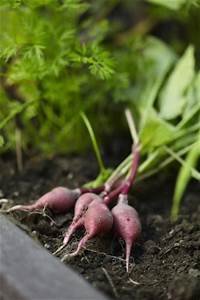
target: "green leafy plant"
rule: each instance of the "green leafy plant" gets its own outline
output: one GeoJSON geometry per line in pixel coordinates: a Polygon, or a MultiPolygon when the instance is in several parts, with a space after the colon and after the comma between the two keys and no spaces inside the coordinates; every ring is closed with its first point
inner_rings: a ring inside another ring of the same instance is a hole
{"type": "Polygon", "coordinates": [[[180,202],[182,198],[187,185],[191,177],[193,177],[198,180],[200,181],[200,173],[195,170],[194,168],[197,164],[197,162],[200,156],[200,143],[199,140],[189,152],[187,155],[186,159],[182,164],[182,166],[179,172],[175,188],[175,192],[174,195],[172,208],[171,213],[172,220],[176,220],[177,217],[179,212],[180,206],[180,202]]]}
{"type": "Polygon", "coordinates": [[[200,28],[200,9],[198,0],[177,0],[171,1],[147,0],[144,8],[147,13],[136,18],[134,14],[138,7],[143,8],[143,1],[123,1],[113,0],[105,4],[104,0],[96,1],[66,0],[61,1],[43,0],[14,0],[10,1],[0,0],[0,16],[1,22],[0,45],[0,152],[19,150],[18,153],[33,151],[45,155],[83,151],[89,144],[91,139],[100,166],[100,174],[94,182],[90,183],[94,187],[106,181],[108,176],[110,181],[118,174],[126,176],[130,170],[131,154],[110,174],[110,170],[105,169],[101,159],[100,152],[95,136],[100,137],[102,143],[115,132],[122,134],[128,129],[124,124],[122,111],[127,107],[132,111],[138,132],[141,145],[141,163],[138,170],[137,182],[164,170],[173,162],[181,163],[180,175],[178,175],[172,209],[172,219],[176,218],[183,193],[191,177],[199,181],[198,158],[197,144],[199,131],[200,102],[199,41],[197,28],[200,28]],[[175,34],[170,30],[165,38],[159,25],[171,23],[183,34],[175,34]],[[122,9],[130,14],[130,20],[126,20],[119,14],[116,18],[116,13],[122,9]],[[80,122],[80,112],[83,112],[82,117],[85,122],[80,122]],[[90,134],[86,137],[85,124],[90,134]]]}
{"type": "MultiPolygon", "coordinates": [[[[77,24],[81,15],[88,10],[88,5],[80,1],[66,1],[62,3],[51,1],[16,1],[10,2],[0,1],[0,15],[2,26],[0,39],[1,93],[0,103],[1,113],[0,117],[7,125],[3,127],[5,139],[5,149],[14,148],[13,128],[17,126],[22,131],[24,150],[33,147],[47,153],[70,151],[83,148],[85,144],[79,142],[84,129],[82,125],[78,122],[80,110],[93,111],[95,106],[104,99],[104,90],[100,95],[96,95],[97,85],[103,86],[103,81],[108,80],[114,72],[114,64],[108,52],[103,47],[99,38],[90,37],[89,27],[83,22],[77,24]],[[54,145],[49,145],[48,138],[50,134],[54,145]],[[31,103],[26,110],[22,109],[26,103],[31,103]],[[21,113],[16,115],[16,106],[21,113]],[[71,136],[71,128],[76,128],[71,136]],[[91,88],[88,87],[88,82],[91,82],[91,88]],[[9,117],[10,123],[5,122],[9,117]]],[[[100,34],[104,29],[100,23],[98,27],[100,34]]]]}

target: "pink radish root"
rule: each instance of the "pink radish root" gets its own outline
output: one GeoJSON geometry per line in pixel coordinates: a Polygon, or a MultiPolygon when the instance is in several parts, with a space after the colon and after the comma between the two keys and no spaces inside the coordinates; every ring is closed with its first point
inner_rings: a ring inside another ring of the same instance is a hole
{"type": "Polygon", "coordinates": [[[101,201],[93,201],[88,207],[88,209],[85,214],[84,219],[84,226],[86,230],[86,234],[80,241],[76,250],[72,253],[67,255],[68,256],[76,256],[85,245],[89,239],[93,238],[95,236],[100,234],[104,234],[110,231],[112,227],[113,223],[113,218],[111,213],[107,206],[101,201]]]}
{"type": "Polygon", "coordinates": [[[118,203],[112,210],[114,228],[114,232],[125,241],[126,245],[126,267],[127,273],[129,270],[129,263],[131,250],[134,243],[139,236],[141,232],[141,225],[137,211],[131,206],[129,206],[127,200],[126,196],[120,194],[119,198],[118,203]]]}
{"type": "Polygon", "coordinates": [[[133,184],[137,172],[139,161],[140,155],[139,151],[139,147],[137,144],[133,146],[132,152],[133,154],[133,159],[129,177],[127,179],[119,188],[114,191],[103,200],[108,203],[118,194],[119,196],[117,205],[113,207],[112,212],[113,217],[114,231],[119,237],[123,238],[126,244],[126,267],[127,273],[129,270],[129,263],[131,250],[133,245],[135,241],[141,233],[141,225],[137,211],[133,207],[128,205],[128,194],[133,184]]]}
{"type": "Polygon", "coordinates": [[[55,213],[64,213],[66,212],[73,207],[74,207],[76,201],[80,195],[91,192],[98,193],[102,192],[104,190],[104,186],[99,186],[101,187],[93,188],[84,188],[70,189],[63,187],[57,187],[53,189],[49,192],[45,194],[38,199],[34,203],[26,205],[16,205],[7,210],[7,212],[11,212],[19,210],[22,211],[28,211],[41,210],[45,208],[49,208],[50,209],[55,213]]]}
{"type": "Polygon", "coordinates": [[[102,202],[102,199],[97,195],[93,193],[86,193],[82,195],[81,195],[76,202],[74,212],[74,216],[73,220],[68,229],[65,235],[63,243],[65,245],[67,245],[70,239],[70,238],[75,231],[77,229],[83,226],[84,222],[84,217],[90,203],[94,201],[98,201],[102,202]]]}
{"type": "Polygon", "coordinates": [[[41,210],[45,208],[49,208],[50,209],[55,213],[64,213],[66,212],[74,206],[75,202],[79,196],[80,194],[80,189],[77,189],[71,190],[67,188],[63,187],[56,187],[49,192],[45,194],[41,197],[34,203],[29,205],[18,205],[11,207],[8,211],[8,212],[17,211],[15,210],[28,211],[41,210]]]}

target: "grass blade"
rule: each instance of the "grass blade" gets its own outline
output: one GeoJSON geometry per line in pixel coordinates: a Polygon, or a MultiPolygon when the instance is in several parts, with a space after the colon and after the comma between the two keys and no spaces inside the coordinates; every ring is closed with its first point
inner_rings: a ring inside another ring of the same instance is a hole
{"type": "Polygon", "coordinates": [[[191,177],[191,169],[195,167],[197,163],[198,159],[200,155],[200,138],[198,142],[192,149],[191,149],[186,158],[185,163],[181,168],[178,175],[175,187],[175,190],[173,198],[173,202],[171,212],[171,220],[174,221],[176,220],[178,215],[181,201],[182,198],[188,183],[191,177]]]}
{"type": "Polygon", "coordinates": [[[95,154],[99,165],[100,171],[102,173],[104,173],[106,169],[105,168],[100,152],[100,149],[97,142],[93,129],[90,123],[90,122],[85,114],[86,113],[81,112],[81,116],[88,130],[92,143],[95,154]]]}
{"type": "MultiPolygon", "coordinates": [[[[165,146],[164,148],[167,153],[171,155],[174,159],[175,160],[177,160],[182,166],[186,166],[186,161],[185,163],[184,159],[180,158],[182,157],[176,153],[171,149],[170,148],[165,146]]],[[[190,166],[187,167],[190,167],[191,172],[191,176],[195,179],[199,181],[200,181],[200,172],[197,171],[194,167],[190,166]]]]}

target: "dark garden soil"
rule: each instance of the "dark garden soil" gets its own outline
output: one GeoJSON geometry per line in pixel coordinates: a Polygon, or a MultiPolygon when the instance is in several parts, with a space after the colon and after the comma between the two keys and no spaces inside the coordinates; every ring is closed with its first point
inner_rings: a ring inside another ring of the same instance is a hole
{"type": "MultiPolygon", "coordinates": [[[[101,290],[111,298],[117,298],[125,300],[151,300],[168,299],[185,300],[200,299],[200,183],[191,183],[184,199],[179,219],[174,225],[169,222],[169,214],[173,190],[174,178],[165,179],[159,176],[136,185],[130,198],[130,202],[139,212],[143,228],[142,235],[132,252],[131,271],[129,275],[125,272],[124,253],[124,244],[114,239],[112,235],[99,239],[93,239],[79,256],[70,259],[66,263],[79,273],[95,287],[101,290]]],[[[6,157],[0,161],[0,198],[10,199],[9,203],[1,205],[5,208],[9,207],[15,203],[26,203],[37,198],[54,187],[60,185],[74,187],[94,178],[97,173],[97,168],[94,159],[84,157],[80,158],[72,156],[68,158],[62,157],[46,160],[36,159],[28,160],[24,165],[24,169],[21,174],[17,173],[14,159],[6,157]]],[[[72,217],[72,213],[62,216],[55,216],[48,212],[47,213],[57,224],[52,225],[49,218],[41,214],[16,212],[9,216],[24,230],[51,252],[55,251],[61,244],[63,235],[72,217]]],[[[80,232],[72,238],[70,245],[59,257],[75,248],[83,232],[80,232]]]]}

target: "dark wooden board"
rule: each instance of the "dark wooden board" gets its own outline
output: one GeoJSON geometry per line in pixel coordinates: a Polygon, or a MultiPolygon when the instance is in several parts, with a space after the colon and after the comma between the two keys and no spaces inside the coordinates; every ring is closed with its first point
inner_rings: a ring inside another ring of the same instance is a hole
{"type": "Polygon", "coordinates": [[[44,300],[42,299],[50,300],[106,300],[107,298],[87,283],[84,279],[69,268],[62,264],[58,259],[54,257],[34,241],[10,221],[4,216],[0,214],[0,300],[44,300]]]}

